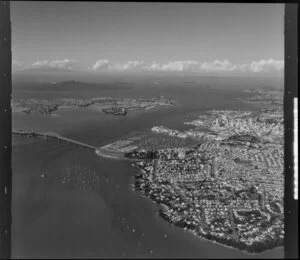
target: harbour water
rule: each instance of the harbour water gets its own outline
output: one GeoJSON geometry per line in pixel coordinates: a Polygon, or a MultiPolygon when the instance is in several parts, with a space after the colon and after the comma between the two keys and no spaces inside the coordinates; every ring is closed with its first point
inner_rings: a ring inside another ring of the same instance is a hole
{"type": "MultiPolygon", "coordinates": [[[[170,225],[158,216],[159,206],[142,197],[130,188],[137,169],[131,166],[131,161],[102,158],[92,151],[70,144],[31,138],[13,137],[13,203],[12,258],[103,258],[107,257],[146,258],[283,258],[283,248],[276,248],[254,256],[196,237],[191,233],[170,225]]],[[[93,111],[88,108],[59,109],[52,116],[28,115],[18,112],[13,114],[13,127],[21,129],[35,128],[41,131],[55,132],[82,142],[96,146],[101,146],[122,138],[131,133],[146,130],[155,125],[162,125],[180,130],[187,126],[182,123],[189,117],[194,118],[202,109],[256,109],[248,105],[242,104],[234,99],[242,93],[236,90],[220,90],[189,87],[188,91],[181,88],[159,88],[153,87],[122,91],[118,90],[104,91],[91,90],[85,92],[86,98],[100,96],[147,97],[162,95],[178,100],[180,104],[176,107],[169,107],[147,111],[131,112],[126,117],[119,117],[93,111]]],[[[18,97],[41,95],[45,93],[36,89],[28,91],[16,89],[14,95],[18,97]]],[[[71,94],[79,97],[81,92],[75,91],[71,94]]],[[[60,92],[56,91],[53,96],[60,92]]]]}

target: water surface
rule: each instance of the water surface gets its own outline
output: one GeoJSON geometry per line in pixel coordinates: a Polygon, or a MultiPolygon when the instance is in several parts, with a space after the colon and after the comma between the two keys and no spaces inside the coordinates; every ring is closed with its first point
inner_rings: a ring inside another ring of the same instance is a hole
{"type": "MultiPolygon", "coordinates": [[[[132,190],[131,186],[136,169],[132,167],[130,161],[117,160],[101,158],[91,151],[74,145],[37,139],[13,137],[13,215],[12,238],[12,258],[90,258],[121,257],[148,258],[152,257],[179,258],[283,258],[283,248],[278,248],[256,255],[251,255],[196,237],[190,233],[179,228],[172,226],[157,215],[158,206],[132,190]],[[47,175],[42,179],[41,174],[47,175]]],[[[146,130],[157,124],[180,130],[187,127],[183,122],[197,117],[200,112],[207,109],[258,109],[239,102],[234,98],[241,95],[241,91],[236,89],[223,90],[202,88],[198,86],[191,86],[186,89],[179,87],[154,87],[148,88],[139,88],[119,90],[99,90],[95,89],[54,91],[46,87],[40,89],[36,87],[15,89],[14,97],[54,97],[58,96],[69,97],[92,97],[109,96],[135,98],[147,98],[162,95],[180,101],[178,106],[152,110],[145,112],[130,112],[125,118],[97,112],[87,108],[61,109],[55,112],[55,116],[28,115],[23,113],[13,113],[13,128],[33,128],[48,132],[56,132],[68,137],[97,146],[101,146],[122,138],[131,133],[146,130]]]]}

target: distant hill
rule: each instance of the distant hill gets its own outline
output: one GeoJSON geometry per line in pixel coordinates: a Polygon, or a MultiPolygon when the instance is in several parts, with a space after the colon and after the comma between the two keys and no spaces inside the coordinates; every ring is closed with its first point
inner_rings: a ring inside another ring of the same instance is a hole
{"type": "Polygon", "coordinates": [[[74,85],[85,84],[89,84],[81,81],[72,80],[68,80],[70,81],[65,81],[57,82],[55,81],[50,83],[52,84],[63,85],[61,86],[68,85],[74,85]]]}

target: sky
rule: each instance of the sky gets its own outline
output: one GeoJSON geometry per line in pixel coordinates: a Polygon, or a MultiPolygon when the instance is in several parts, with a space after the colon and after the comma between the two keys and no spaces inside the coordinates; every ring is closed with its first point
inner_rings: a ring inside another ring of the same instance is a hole
{"type": "Polygon", "coordinates": [[[284,4],[276,4],[198,3],[173,3],[103,2],[81,2],[11,1],[13,70],[36,69],[46,69],[91,71],[95,72],[100,71],[177,71],[235,73],[278,74],[283,73],[284,61],[284,4]]]}

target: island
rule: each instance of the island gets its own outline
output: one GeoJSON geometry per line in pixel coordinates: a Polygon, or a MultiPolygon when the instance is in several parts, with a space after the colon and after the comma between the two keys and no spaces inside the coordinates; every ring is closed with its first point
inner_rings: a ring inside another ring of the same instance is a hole
{"type": "Polygon", "coordinates": [[[109,107],[111,108],[103,109],[103,113],[104,112],[108,114],[119,115],[123,115],[124,117],[127,113],[127,112],[126,108],[122,107],[109,107]]]}
{"type": "Polygon", "coordinates": [[[244,90],[245,97],[239,98],[240,101],[251,104],[258,105],[264,105],[268,107],[269,109],[274,108],[282,107],[283,105],[283,101],[284,91],[281,89],[270,89],[266,88],[268,89],[252,89],[244,90]]]}

